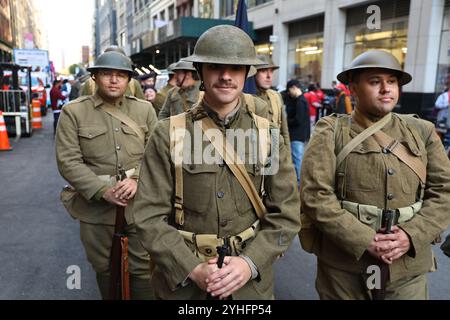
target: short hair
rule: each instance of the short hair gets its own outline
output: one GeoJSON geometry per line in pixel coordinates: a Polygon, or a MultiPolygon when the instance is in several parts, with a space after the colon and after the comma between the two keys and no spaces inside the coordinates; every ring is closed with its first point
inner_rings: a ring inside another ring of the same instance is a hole
{"type": "Polygon", "coordinates": [[[156,94],[157,92],[157,91],[154,86],[152,86],[146,85],[145,87],[144,85],[143,92],[144,92],[149,89],[152,89],[156,94]]]}
{"type": "Polygon", "coordinates": [[[295,86],[296,87],[300,89],[302,89],[302,86],[300,81],[296,79],[292,79],[287,82],[286,89],[288,90],[293,87],[295,86]]]}

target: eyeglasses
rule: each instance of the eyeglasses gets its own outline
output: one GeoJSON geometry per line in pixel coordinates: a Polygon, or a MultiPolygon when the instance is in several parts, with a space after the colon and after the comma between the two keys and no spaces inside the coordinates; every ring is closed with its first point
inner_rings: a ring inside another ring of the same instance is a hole
{"type": "Polygon", "coordinates": [[[111,80],[114,76],[117,80],[121,81],[128,80],[129,76],[129,73],[125,72],[117,71],[105,70],[101,70],[97,72],[100,77],[106,78],[109,80],[111,80]]]}

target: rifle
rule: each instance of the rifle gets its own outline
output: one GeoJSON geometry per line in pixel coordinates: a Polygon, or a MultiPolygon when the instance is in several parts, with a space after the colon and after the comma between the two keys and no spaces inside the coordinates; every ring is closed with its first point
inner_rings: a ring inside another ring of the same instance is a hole
{"type": "MultiPolygon", "coordinates": [[[[381,261],[379,265],[380,269],[381,276],[380,283],[380,289],[373,289],[372,294],[373,300],[385,300],[385,293],[387,281],[389,280],[389,265],[381,261]]],[[[383,210],[382,217],[382,228],[385,228],[383,234],[389,234],[393,233],[391,228],[396,224],[398,219],[398,215],[396,210],[387,209],[383,210]]]]}
{"type": "MultiPolygon", "coordinates": [[[[224,244],[221,246],[217,246],[216,249],[218,254],[218,258],[217,265],[220,270],[222,268],[225,256],[228,254],[230,246],[229,245],[229,238],[225,237],[227,238],[224,238],[224,244]]],[[[207,296],[207,300],[217,300],[220,298],[216,297],[211,296],[208,292],[207,296]]]]}
{"type": "MultiPolygon", "coordinates": [[[[126,223],[125,218],[125,207],[120,206],[116,206],[115,228],[113,236],[110,257],[110,279],[109,300],[129,300],[130,298],[129,278],[128,267],[128,238],[125,234],[125,227],[126,223]]],[[[117,181],[123,181],[126,177],[125,170],[121,168],[117,176],[117,181]]]]}

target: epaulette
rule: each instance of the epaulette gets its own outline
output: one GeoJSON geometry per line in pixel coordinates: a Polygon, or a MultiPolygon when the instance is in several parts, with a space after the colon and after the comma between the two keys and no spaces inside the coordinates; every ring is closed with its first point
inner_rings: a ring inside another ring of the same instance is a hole
{"type": "Polygon", "coordinates": [[[91,96],[81,96],[77,98],[73,100],[72,100],[65,104],[66,105],[70,105],[78,103],[80,103],[87,100],[91,100],[91,96]]]}
{"type": "Polygon", "coordinates": [[[126,98],[138,101],[141,100],[136,97],[131,95],[125,95],[126,98]]]}

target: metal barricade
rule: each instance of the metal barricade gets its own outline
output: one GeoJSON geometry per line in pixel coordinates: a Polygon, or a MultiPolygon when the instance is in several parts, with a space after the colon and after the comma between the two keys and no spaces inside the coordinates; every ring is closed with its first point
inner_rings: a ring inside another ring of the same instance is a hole
{"type": "Polygon", "coordinates": [[[22,90],[0,90],[0,110],[3,111],[3,115],[5,118],[12,117],[16,120],[14,120],[16,134],[16,138],[20,137],[22,133],[22,118],[25,122],[25,133],[30,136],[32,128],[31,127],[30,122],[31,122],[30,109],[30,97],[22,90]]]}

